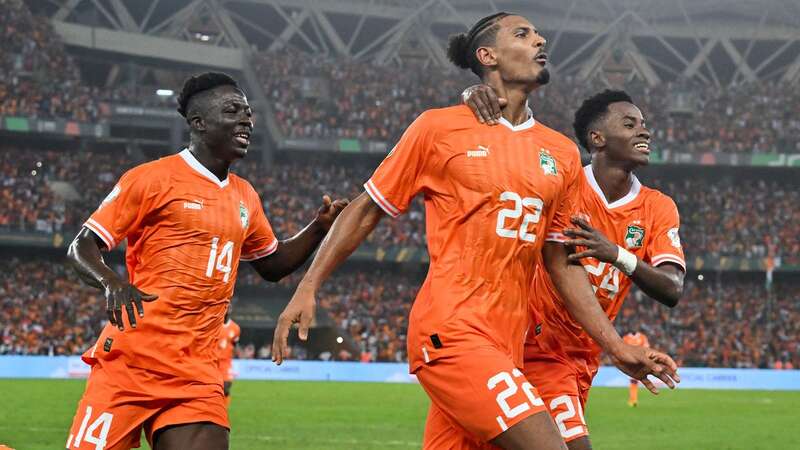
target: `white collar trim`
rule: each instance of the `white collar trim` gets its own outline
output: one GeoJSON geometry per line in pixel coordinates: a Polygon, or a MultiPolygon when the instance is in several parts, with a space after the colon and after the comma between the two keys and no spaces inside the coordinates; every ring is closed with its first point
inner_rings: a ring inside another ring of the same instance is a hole
{"type": "Polygon", "coordinates": [[[505,126],[514,132],[529,129],[535,125],[535,120],[533,116],[532,111],[526,101],[526,110],[528,118],[526,121],[516,126],[511,124],[508,120],[503,117],[499,118],[499,123],[505,126]]]}
{"type": "Polygon", "coordinates": [[[584,167],[584,173],[587,180],[591,187],[603,202],[607,209],[611,209],[623,206],[635,200],[641,189],[641,184],[638,179],[634,174],[631,174],[632,181],[630,191],[626,195],[610,204],[608,203],[605,195],[597,182],[592,170],[592,165],[590,164],[584,167]]]}
{"type": "Polygon", "coordinates": [[[216,184],[221,188],[223,188],[228,185],[229,181],[228,176],[223,180],[221,180],[209,170],[200,162],[196,158],[187,147],[179,153],[182,159],[193,169],[208,179],[216,184]]]}

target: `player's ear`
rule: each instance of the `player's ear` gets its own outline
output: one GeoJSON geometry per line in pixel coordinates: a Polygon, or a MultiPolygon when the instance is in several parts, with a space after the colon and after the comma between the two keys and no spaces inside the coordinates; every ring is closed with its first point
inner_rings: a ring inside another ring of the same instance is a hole
{"type": "Polygon", "coordinates": [[[596,130],[589,130],[589,141],[592,145],[593,148],[600,148],[604,147],[606,143],[604,135],[600,132],[596,130]]]}
{"type": "Polygon", "coordinates": [[[476,49],[476,57],[478,61],[481,65],[488,66],[496,66],[497,62],[496,55],[493,48],[489,47],[480,47],[476,49]]]}
{"type": "Polygon", "coordinates": [[[199,114],[195,114],[189,117],[189,124],[192,129],[196,131],[206,131],[206,126],[205,122],[199,114]]]}

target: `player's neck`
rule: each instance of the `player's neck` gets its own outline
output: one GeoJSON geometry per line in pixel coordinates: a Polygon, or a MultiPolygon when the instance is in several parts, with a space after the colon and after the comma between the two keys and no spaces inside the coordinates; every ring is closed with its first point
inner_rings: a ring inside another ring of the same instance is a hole
{"type": "Polygon", "coordinates": [[[201,143],[197,144],[193,142],[189,146],[189,150],[199,162],[220,180],[224,180],[227,178],[231,162],[214,157],[211,150],[206,146],[201,143]]]}
{"type": "Polygon", "coordinates": [[[530,91],[521,86],[507,86],[502,81],[489,79],[485,82],[494,89],[498,97],[506,98],[508,102],[506,106],[502,110],[502,116],[510,123],[515,126],[523,123],[529,119],[528,96],[530,91]]]}
{"type": "Polygon", "coordinates": [[[612,203],[626,196],[630,191],[633,181],[632,172],[625,168],[610,163],[602,158],[593,158],[591,167],[595,180],[603,193],[608,203],[612,203]]]}

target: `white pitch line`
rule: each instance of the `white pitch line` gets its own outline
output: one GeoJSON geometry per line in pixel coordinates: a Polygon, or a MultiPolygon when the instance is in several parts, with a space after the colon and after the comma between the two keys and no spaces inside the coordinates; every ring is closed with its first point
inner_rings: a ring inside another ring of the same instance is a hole
{"type": "MultiPolygon", "coordinates": [[[[421,442],[389,440],[385,441],[379,440],[340,439],[309,439],[310,441],[324,445],[327,444],[344,444],[357,446],[360,445],[387,446],[398,446],[420,448],[421,442]]],[[[260,435],[236,434],[231,438],[240,439],[267,441],[279,441],[290,442],[293,440],[280,436],[260,435]]]]}

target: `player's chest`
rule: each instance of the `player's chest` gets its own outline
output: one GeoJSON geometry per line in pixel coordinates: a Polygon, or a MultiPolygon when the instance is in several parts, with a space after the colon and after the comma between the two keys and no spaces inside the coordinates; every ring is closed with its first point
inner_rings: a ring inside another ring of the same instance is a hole
{"type": "Polygon", "coordinates": [[[239,241],[243,240],[251,220],[252,212],[240,194],[230,186],[221,189],[215,186],[211,188],[175,188],[161,210],[162,219],[169,225],[173,232],[181,233],[195,238],[204,237],[211,239],[216,237],[228,240],[239,241]]]}
{"type": "Polygon", "coordinates": [[[557,157],[561,152],[530,136],[520,137],[511,135],[501,138],[476,135],[466,135],[442,145],[439,151],[442,162],[442,176],[450,182],[457,191],[476,194],[480,196],[500,194],[504,192],[515,192],[524,197],[534,197],[546,200],[554,198],[564,186],[566,164],[557,157]]]}
{"type": "MultiPolygon", "coordinates": [[[[586,202],[587,194],[581,196],[584,206],[581,212],[585,213],[591,226],[608,238],[612,243],[618,245],[639,257],[643,257],[654,232],[652,222],[652,218],[648,216],[645,205],[639,202],[635,205],[609,209],[595,201],[586,202]]],[[[588,194],[595,196],[594,191],[588,194]]]]}

